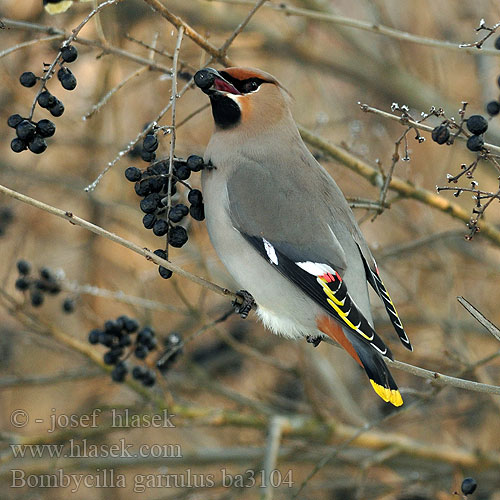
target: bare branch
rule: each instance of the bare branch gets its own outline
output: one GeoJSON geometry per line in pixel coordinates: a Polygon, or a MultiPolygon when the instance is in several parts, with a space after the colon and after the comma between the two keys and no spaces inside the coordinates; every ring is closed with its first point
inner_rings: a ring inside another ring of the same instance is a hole
{"type": "Polygon", "coordinates": [[[478,310],[469,302],[463,297],[459,296],[458,295],[457,299],[460,304],[483,326],[500,342],[500,330],[490,321],[478,310]]]}

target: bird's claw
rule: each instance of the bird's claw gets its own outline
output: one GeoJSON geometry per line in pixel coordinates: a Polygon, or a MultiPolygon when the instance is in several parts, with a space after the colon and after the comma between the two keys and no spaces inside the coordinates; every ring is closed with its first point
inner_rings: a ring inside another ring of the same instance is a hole
{"type": "Polygon", "coordinates": [[[235,312],[240,315],[242,319],[246,319],[248,315],[251,310],[256,304],[253,297],[250,293],[245,290],[240,290],[236,292],[237,296],[241,298],[241,303],[236,300],[235,299],[232,303],[235,308],[235,312]]]}
{"type": "Polygon", "coordinates": [[[313,344],[314,347],[316,347],[321,343],[322,339],[321,337],[317,336],[308,335],[305,340],[309,343],[313,344]]]}

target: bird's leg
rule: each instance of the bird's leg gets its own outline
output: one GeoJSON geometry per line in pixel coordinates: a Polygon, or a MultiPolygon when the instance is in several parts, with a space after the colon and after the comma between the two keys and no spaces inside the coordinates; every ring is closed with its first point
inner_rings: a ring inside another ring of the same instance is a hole
{"type": "Polygon", "coordinates": [[[316,347],[321,343],[322,339],[320,336],[314,337],[316,336],[309,335],[306,337],[306,341],[309,343],[313,344],[314,347],[316,347]]]}
{"type": "Polygon", "coordinates": [[[202,169],[209,170],[213,170],[218,168],[212,164],[211,160],[209,160],[208,163],[204,163],[202,169]]]}
{"type": "Polygon", "coordinates": [[[235,299],[232,303],[235,308],[235,312],[240,315],[242,319],[246,319],[250,311],[256,304],[253,297],[250,293],[245,290],[240,290],[236,292],[237,296],[241,298],[241,303],[236,300],[235,299]]]}

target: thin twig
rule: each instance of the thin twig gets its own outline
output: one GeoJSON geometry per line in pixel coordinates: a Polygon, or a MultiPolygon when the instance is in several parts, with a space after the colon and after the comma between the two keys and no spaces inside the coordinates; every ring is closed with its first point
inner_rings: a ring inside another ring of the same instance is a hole
{"type": "MultiPolygon", "coordinates": [[[[428,132],[432,132],[434,127],[422,124],[416,121],[411,120],[406,117],[404,117],[381,110],[360,102],[357,102],[361,110],[365,112],[376,114],[388,119],[402,123],[404,125],[410,125],[424,131],[428,132]]],[[[485,143],[484,147],[490,151],[495,151],[496,153],[500,153],[500,147],[489,143],[485,143]]],[[[460,135],[456,138],[465,142],[468,138],[460,135]]]]}
{"type": "MultiPolygon", "coordinates": [[[[375,186],[380,187],[383,185],[383,178],[378,170],[345,149],[330,143],[311,132],[303,127],[298,127],[303,139],[312,146],[338,161],[345,166],[366,179],[375,186]]],[[[417,187],[406,181],[394,176],[390,183],[389,188],[397,193],[404,198],[414,199],[466,223],[470,222],[470,214],[455,203],[453,203],[421,187],[417,187]]],[[[492,224],[483,221],[480,225],[481,232],[480,234],[488,239],[496,245],[500,247],[500,231],[492,224]]],[[[424,125],[416,124],[420,129],[424,125]]]]}
{"type": "Polygon", "coordinates": [[[460,304],[483,326],[500,342],[500,330],[490,321],[477,309],[469,302],[463,297],[460,296],[456,298],[460,304]]]}
{"type": "Polygon", "coordinates": [[[71,282],[63,281],[62,284],[63,289],[79,295],[89,295],[97,297],[105,298],[142,308],[160,311],[165,311],[174,312],[180,314],[187,314],[189,313],[177,307],[161,302],[151,300],[126,294],[122,291],[114,291],[87,284],[81,285],[75,282],[71,282]]]}
{"type": "MultiPolygon", "coordinates": [[[[117,154],[113,160],[109,162],[106,166],[98,175],[93,182],[83,189],[87,192],[93,191],[109,170],[132,150],[140,140],[144,138],[157,124],[165,115],[170,109],[174,101],[170,100],[168,104],[162,109],[149,125],[136,135],[136,137],[129,142],[126,147],[117,154]]],[[[177,100],[179,98],[190,88],[192,82],[192,78],[182,89],[178,94],[177,100]]]]}
{"type": "Polygon", "coordinates": [[[23,42],[4,50],[0,52],[0,59],[16,51],[33,45],[37,45],[38,43],[43,42],[51,41],[63,38],[63,35],[58,34],[42,38],[30,40],[23,42]]]}
{"type": "Polygon", "coordinates": [[[221,56],[225,56],[228,49],[233,42],[236,38],[244,29],[248,23],[254,15],[259,9],[267,0],[258,0],[253,7],[247,15],[243,20],[237,27],[220,48],[219,52],[221,56]]]}
{"type": "Polygon", "coordinates": [[[65,211],[44,203],[10,189],[0,184],[0,191],[8,196],[50,213],[56,216],[64,219],[75,225],[82,227],[94,233],[104,237],[129,249],[151,261],[158,265],[163,266],[177,274],[186,278],[193,282],[225,297],[231,298],[234,300],[241,300],[236,294],[207,280],[186,271],[172,262],[162,259],[148,249],[140,246],[81,218],[68,211],[65,211]]]}
{"type": "MultiPolygon", "coordinates": [[[[171,69],[157,62],[151,62],[147,59],[117,47],[100,42],[100,41],[78,37],[73,41],[75,43],[99,49],[105,54],[112,54],[122,58],[127,59],[142,65],[147,65],[151,70],[169,74],[171,69]]],[[[28,22],[9,19],[3,19],[9,28],[46,33],[50,35],[57,35],[62,39],[66,39],[71,35],[67,32],[53,27],[28,22]]]]}
{"type": "MultiPolygon", "coordinates": [[[[286,15],[298,16],[348,27],[382,35],[399,40],[442,49],[463,52],[473,55],[477,54],[477,49],[468,47],[457,42],[451,42],[443,40],[439,40],[420,36],[376,23],[358,20],[334,14],[321,12],[290,6],[282,2],[278,3],[269,3],[264,7],[282,12],[286,15]]],[[[241,5],[251,5],[255,2],[251,0],[204,0],[211,2],[218,2],[241,5]]],[[[500,53],[494,49],[487,48],[482,50],[481,54],[499,57],[500,53]]]]}
{"type": "Polygon", "coordinates": [[[38,98],[45,88],[47,82],[52,77],[55,70],[54,68],[62,57],[62,49],[70,45],[75,40],[79,33],[90,20],[94,16],[106,7],[119,3],[124,0],[106,0],[91,11],[77,27],[72,30],[72,32],[62,44],[58,53],[54,60],[45,71],[45,75],[40,80],[41,84],[34,98],[29,116],[30,120],[33,116],[38,98]]]}
{"type": "Polygon", "coordinates": [[[106,104],[112,96],[122,88],[134,78],[149,70],[149,66],[144,66],[139,68],[132,73],[125,77],[121,82],[111,89],[95,104],[92,107],[89,111],[82,116],[82,120],[86,120],[90,118],[106,104]]]}
{"type": "MultiPolygon", "coordinates": [[[[171,117],[170,138],[169,166],[168,175],[167,202],[166,213],[169,218],[172,204],[172,190],[173,174],[176,134],[176,105],[178,96],[177,93],[177,67],[179,54],[183,36],[184,34],[184,27],[180,26],[178,30],[178,35],[176,45],[174,50],[172,68],[171,99],[171,117]]],[[[168,238],[171,226],[169,226],[169,231],[167,234],[166,253],[166,257],[168,260],[168,251],[169,247],[168,242],[168,238]]]]}
{"type": "Polygon", "coordinates": [[[272,474],[276,467],[277,461],[279,454],[282,431],[285,420],[282,416],[273,416],[270,422],[265,456],[264,460],[265,488],[263,498],[263,500],[272,500],[275,487],[272,482],[272,474]]]}
{"type": "Polygon", "coordinates": [[[232,66],[232,62],[226,55],[221,53],[219,49],[209,42],[206,38],[202,36],[182,19],[172,13],[158,0],[144,0],[144,2],[151,6],[153,9],[166,19],[178,29],[182,26],[184,27],[185,34],[211,56],[225,66],[232,66]]]}

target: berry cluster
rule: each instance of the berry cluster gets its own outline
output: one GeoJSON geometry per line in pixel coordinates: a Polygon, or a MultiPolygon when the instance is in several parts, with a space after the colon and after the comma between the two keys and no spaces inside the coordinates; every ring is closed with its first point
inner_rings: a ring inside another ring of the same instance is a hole
{"type": "MultiPolygon", "coordinates": [[[[43,294],[58,295],[62,290],[60,284],[52,271],[45,267],[40,269],[38,278],[31,275],[32,267],[28,261],[24,260],[19,260],[16,265],[19,275],[15,283],[16,289],[29,293],[31,303],[33,307],[39,307],[44,303],[45,295],[43,294]]],[[[75,304],[72,298],[66,297],[62,303],[62,308],[65,313],[73,313],[75,304]]]]}
{"type": "Polygon", "coordinates": [[[477,487],[477,483],[475,479],[471,477],[466,477],[463,481],[461,485],[461,490],[463,494],[467,496],[468,495],[473,494],[477,487]]]}
{"type": "MultiPolygon", "coordinates": [[[[12,151],[19,153],[27,149],[36,154],[43,153],[47,147],[46,139],[53,136],[56,128],[53,122],[47,119],[43,119],[38,122],[34,121],[31,113],[30,117],[23,117],[18,114],[14,114],[8,117],[8,126],[16,130],[16,136],[11,142],[11,147],[12,151]]],[[[48,91],[45,86],[48,79],[52,78],[52,74],[48,74],[44,78],[38,77],[31,71],[22,73],[19,80],[22,86],[29,88],[35,86],[38,80],[43,81],[43,86],[37,97],[36,101],[40,107],[48,110],[52,116],[57,117],[61,116],[64,112],[64,106],[62,102],[48,91]]],[[[64,89],[69,90],[75,90],[77,83],[76,79],[73,73],[63,64],[75,61],[78,55],[77,49],[72,44],[61,48],[58,58],[62,60],[60,64],[60,68],[57,73],[57,77],[64,89]]]]}
{"type": "MultiPolygon", "coordinates": [[[[470,151],[477,152],[482,150],[484,145],[483,134],[488,130],[488,121],[481,115],[471,115],[470,117],[464,120],[469,131],[472,135],[467,139],[467,147],[470,151]]],[[[431,134],[432,140],[438,144],[450,144],[454,141],[450,139],[451,135],[449,126],[453,123],[449,120],[445,120],[445,121],[433,129],[431,134]]],[[[462,127],[460,126],[457,132],[454,134],[453,139],[462,131],[462,127]]]]}
{"type": "MultiPolygon", "coordinates": [[[[151,229],[155,235],[161,237],[166,236],[167,244],[179,249],[188,241],[188,234],[185,228],[180,224],[187,215],[198,221],[205,220],[204,207],[202,193],[197,189],[193,189],[185,182],[190,176],[192,172],[198,172],[205,166],[201,157],[192,154],[187,160],[175,159],[173,163],[173,175],[169,181],[169,159],[157,161],[144,170],[134,167],[128,167],[125,171],[125,179],[135,183],[135,192],[141,198],[140,207],[145,214],[143,218],[143,224],[146,229],[151,229]],[[177,193],[177,185],[182,185],[189,189],[187,200],[191,206],[188,206],[180,202],[168,208],[168,198],[169,182],[171,197],[177,193]]],[[[158,143],[155,134],[147,134],[144,140],[142,158],[147,161],[154,160],[158,143]]],[[[173,272],[160,265],[159,272],[164,279],[169,279],[173,272]]],[[[159,249],[154,253],[164,259],[168,258],[166,251],[159,249]]]]}
{"type": "Polygon", "coordinates": [[[14,217],[12,209],[8,207],[0,207],[0,237],[4,235],[6,231],[8,226],[12,223],[14,217]]]}
{"type": "MultiPolygon", "coordinates": [[[[108,348],[103,357],[104,363],[108,365],[114,365],[111,375],[112,379],[117,382],[123,382],[129,370],[125,361],[132,353],[138,360],[145,360],[149,353],[157,348],[157,341],[154,330],[150,327],[146,326],[139,330],[139,325],[137,321],[124,315],[123,315],[114,320],[109,320],[105,322],[102,329],[94,329],[88,333],[88,341],[92,344],[101,344],[108,348]]],[[[156,373],[145,366],[133,366],[132,373],[133,378],[142,382],[144,386],[150,387],[154,385],[156,381],[156,373]]]]}

